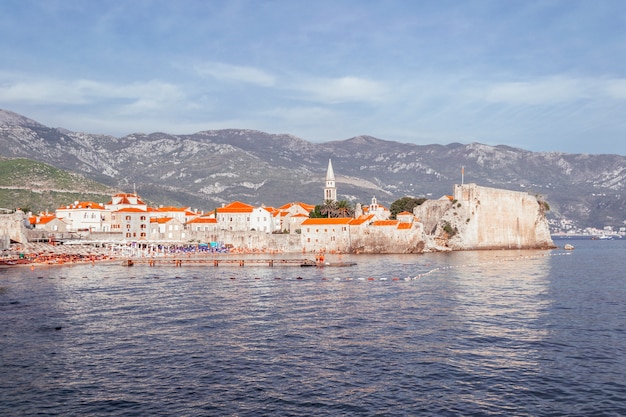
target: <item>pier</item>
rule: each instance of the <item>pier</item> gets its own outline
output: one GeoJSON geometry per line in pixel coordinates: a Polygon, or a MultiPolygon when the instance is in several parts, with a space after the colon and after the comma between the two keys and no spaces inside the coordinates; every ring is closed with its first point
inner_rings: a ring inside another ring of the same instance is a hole
{"type": "Polygon", "coordinates": [[[318,266],[314,261],[303,259],[261,259],[251,258],[247,259],[209,258],[177,257],[157,257],[153,258],[132,258],[134,265],[164,266],[174,266],[178,267],[185,266],[211,266],[215,267],[224,266],[234,266],[243,267],[247,265],[272,267],[279,266],[293,266],[297,267],[304,266],[318,266]]]}
{"type": "Polygon", "coordinates": [[[167,266],[181,267],[184,266],[211,266],[215,267],[226,266],[235,266],[239,267],[250,266],[257,266],[278,267],[282,266],[301,267],[343,267],[356,265],[356,262],[320,262],[307,259],[277,259],[245,258],[233,259],[225,258],[209,258],[179,257],[155,257],[153,258],[143,257],[137,258],[129,258],[124,261],[124,265],[128,266],[128,260],[131,260],[130,265],[167,266]]]}

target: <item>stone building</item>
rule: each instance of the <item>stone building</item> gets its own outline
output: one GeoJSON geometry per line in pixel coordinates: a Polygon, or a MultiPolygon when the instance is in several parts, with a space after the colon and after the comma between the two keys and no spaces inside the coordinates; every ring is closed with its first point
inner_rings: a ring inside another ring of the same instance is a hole
{"type": "Polygon", "coordinates": [[[185,242],[187,239],[187,234],[183,224],[179,219],[171,217],[164,217],[154,218],[153,216],[150,220],[149,240],[160,242],[166,241],[177,242],[185,242]]]}
{"type": "Polygon", "coordinates": [[[347,252],[351,246],[350,231],[350,222],[354,219],[350,218],[308,218],[301,223],[301,243],[303,252],[316,252],[320,251],[331,252],[347,252]]]}
{"type": "Polygon", "coordinates": [[[111,218],[111,231],[121,234],[121,238],[125,240],[147,240],[148,236],[150,220],[147,211],[136,208],[123,208],[113,212],[111,218]]]}
{"type": "Polygon", "coordinates": [[[251,216],[254,210],[254,206],[253,206],[237,201],[216,209],[216,219],[222,230],[235,231],[247,231],[251,230],[251,216]]]}

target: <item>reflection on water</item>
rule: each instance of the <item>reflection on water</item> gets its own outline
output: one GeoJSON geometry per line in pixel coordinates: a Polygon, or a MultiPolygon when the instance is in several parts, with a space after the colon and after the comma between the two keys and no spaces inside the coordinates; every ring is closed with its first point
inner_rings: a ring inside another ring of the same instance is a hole
{"type": "Polygon", "coordinates": [[[539,373],[538,353],[532,346],[538,347],[547,334],[547,330],[538,324],[538,320],[550,309],[550,301],[547,297],[551,259],[544,252],[524,251],[520,253],[508,252],[482,251],[452,255],[448,262],[456,268],[448,281],[448,291],[451,298],[449,314],[455,319],[456,334],[462,334],[463,338],[457,338],[448,346],[454,363],[466,373],[488,378],[505,371],[531,373],[539,373]]]}
{"type": "Polygon", "coordinates": [[[0,335],[3,343],[0,352],[0,412],[4,415],[266,415],[554,415],[625,414],[626,306],[623,246],[617,242],[600,250],[589,244],[566,256],[558,251],[488,251],[407,255],[329,256],[329,260],[354,261],[358,265],[347,268],[254,267],[163,267],[104,265],[0,270],[0,335]]]}

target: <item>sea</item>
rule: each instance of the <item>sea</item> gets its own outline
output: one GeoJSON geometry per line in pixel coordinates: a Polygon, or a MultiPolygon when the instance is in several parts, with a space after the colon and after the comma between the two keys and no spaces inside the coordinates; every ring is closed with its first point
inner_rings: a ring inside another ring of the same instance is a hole
{"type": "Polygon", "coordinates": [[[0,416],[626,416],[626,239],[602,240],[555,240],[556,250],[475,251],[405,255],[328,255],[326,261],[357,264],[343,267],[304,267],[259,264],[152,266],[139,264],[126,268],[118,262],[59,266],[9,267],[0,270],[0,416]],[[565,242],[574,245],[574,251],[563,250],[565,242]]]}

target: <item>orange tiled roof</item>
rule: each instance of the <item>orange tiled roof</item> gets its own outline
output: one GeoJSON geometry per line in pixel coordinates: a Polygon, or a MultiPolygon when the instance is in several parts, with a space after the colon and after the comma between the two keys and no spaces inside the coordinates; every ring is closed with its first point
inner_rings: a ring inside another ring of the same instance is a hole
{"type": "Polygon", "coordinates": [[[252,212],[254,208],[253,206],[237,201],[235,201],[223,207],[215,209],[219,213],[241,213],[252,212]]]}
{"type": "Polygon", "coordinates": [[[374,215],[362,215],[355,219],[349,224],[354,225],[361,225],[369,221],[374,218],[374,215]]]}
{"type": "Polygon", "coordinates": [[[411,223],[401,222],[403,223],[399,223],[397,228],[401,230],[411,229],[412,228],[412,224],[411,223]]]}
{"type": "Polygon", "coordinates": [[[345,224],[349,224],[354,219],[350,218],[307,218],[301,225],[330,225],[345,224]]]}
{"type": "Polygon", "coordinates": [[[38,221],[39,224],[46,224],[56,219],[56,216],[54,215],[51,215],[47,216],[41,216],[38,221]]]}
{"type": "Polygon", "coordinates": [[[299,205],[301,207],[305,210],[310,212],[310,211],[314,210],[315,206],[313,205],[308,204],[300,202],[290,202],[278,208],[282,210],[287,210],[291,207],[295,205],[299,205]]]}
{"type": "Polygon", "coordinates": [[[377,220],[379,221],[374,221],[372,224],[372,226],[395,226],[400,222],[397,220],[377,220]]]}
{"type": "Polygon", "coordinates": [[[210,223],[214,224],[217,223],[217,219],[210,217],[199,217],[186,222],[189,223],[210,223]]]}
{"type": "Polygon", "coordinates": [[[121,209],[116,211],[117,213],[126,212],[136,212],[145,213],[148,211],[137,208],[123,208],[121,209]]]}
{"type": "Polygon", "coordinates": [[[414,213],[406,212],[408,211],[404,211],[397,214],[398,215],[411,215],[414,213]]]}
{"type": "Polygon", "coordinates": [[[165,224],[166,223],[172,220],[174,218],[168,217],[156,218],[152,217],[154,218],[150,218],[150,222],[153,223],[165,224]]]}
{"type": "Polygon", "coordinates": [[[105,210],[104,206],[103,206],[98,203],[90,201],[86,201],[82,202],[78,202],[78,203],[59,207],[59,209],[88,209],[101,210],[105,210]]]}
{"type": "MultiPolygon", "coordinates": [[[[113,196],[114,198],[116,197],[121,199],[119,203],[117,204],[132,204],[128,198],[130,197],[138,199],[137,200],[137,204],[140,205],[145,205],[145,204],[138,195],[130,193],[118,193],[113,196]]],[[[113,204],[113,200],[112,200],[107,203],[108,205],[112,205],[113,204]]]]}

